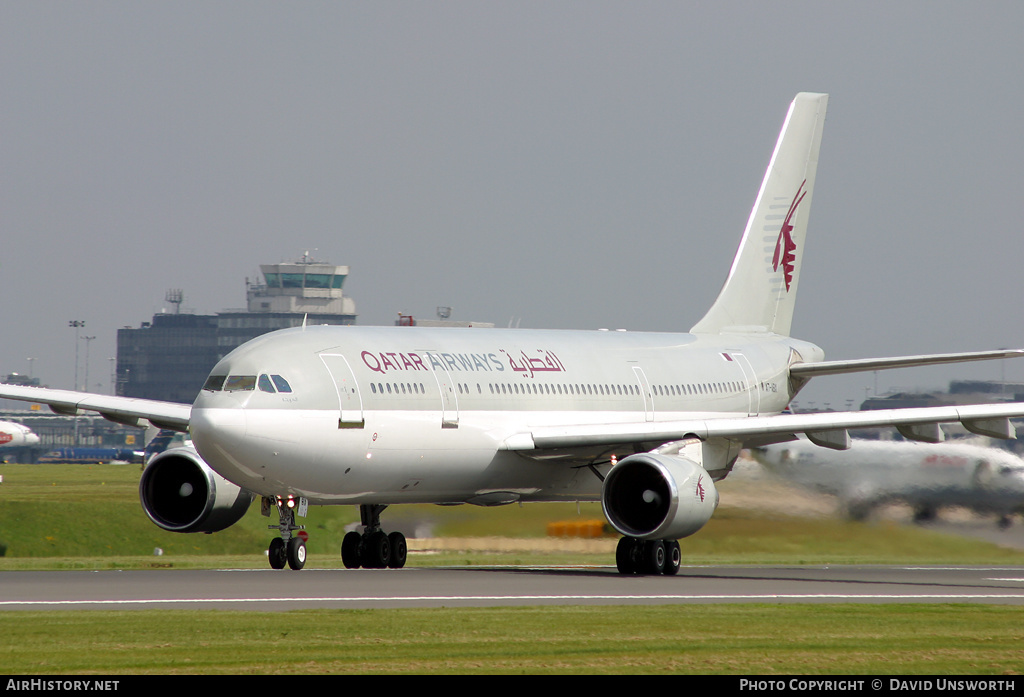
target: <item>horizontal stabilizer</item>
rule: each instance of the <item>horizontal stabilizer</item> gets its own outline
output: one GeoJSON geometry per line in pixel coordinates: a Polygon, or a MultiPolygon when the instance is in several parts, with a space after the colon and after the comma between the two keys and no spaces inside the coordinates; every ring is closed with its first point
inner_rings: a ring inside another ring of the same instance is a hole
{"type": "Polygon", "coordinates": [[[800,363],[790,366],[790,373],[795,377],[803,377],[808,378],[817,376],[861,372],[962,362],[1024,357],[1024,349],[1003,349],[990,351],[937,354],[910,356],[831,361],[825,361],[813,363],[800,363]]]}

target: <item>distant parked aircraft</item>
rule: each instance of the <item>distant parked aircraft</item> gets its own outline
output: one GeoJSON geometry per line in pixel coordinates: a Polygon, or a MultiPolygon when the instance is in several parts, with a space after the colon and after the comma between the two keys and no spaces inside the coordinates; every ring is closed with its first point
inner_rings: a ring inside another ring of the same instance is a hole
{"type": "Polygon", "coordinates": [[[39,444],[40,440],[39,436],[26,426],[18,423],[5,421],[0,423],[0,448],[7,448],[31,446],[39,444]]]}
{"type": "Polygon", "coordinates": [[[854,518],[863,518],[876,506],[893,501],[905,502],[913,507],[915,521],[931,520],[942,506],[962,506],[982,513],[997,514],[1000,527],[1008,527],[1012,514],[1024,512],[1024,460],[1005,450],[968,443],[929,444],[904,441],[855,440],[849,449],[840,451],[821,448],[805,440],[750,449],[753,457],[770,471],[797,483],[838,496],[848,514],[854,518]]]}

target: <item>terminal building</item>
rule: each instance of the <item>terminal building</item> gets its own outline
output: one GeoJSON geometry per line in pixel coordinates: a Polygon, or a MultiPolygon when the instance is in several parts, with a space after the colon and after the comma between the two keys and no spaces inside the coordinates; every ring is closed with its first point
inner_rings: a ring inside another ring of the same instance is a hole
{"type": "MultiPolygon", "coordinates": [[[[236,347],[255,337],[274,330],[310,324],[352,325],[356,323],[355,302],[343,294],[343,285],[350,267],[313,261],[307,256],[296,262],[261,265],[262,282],[252,283],[246,280],[247,308],[229,309],[213,315],[183,314],[178,311],[158,314],[138,328],[127,327],[117,331],[116,395],[185,403],[193,402],[214,365],[236,347]]],[[[181,291],[172,291],[167,298],[179,310],[182,298],[181,291]]]]}

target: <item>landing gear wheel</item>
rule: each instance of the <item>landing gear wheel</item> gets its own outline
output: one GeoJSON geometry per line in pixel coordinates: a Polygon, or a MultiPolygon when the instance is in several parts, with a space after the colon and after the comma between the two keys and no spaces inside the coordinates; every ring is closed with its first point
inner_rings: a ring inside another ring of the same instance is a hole
{"type": "Polygon", "coordinates": [[[304,541],[298,537],[292,537],[287,544],[287,562],[289,567],[293,570],[300,570],[304,567],[306,560],[306,549],[304,541]]]}
{"type": "Polygon", "coordinates": [[[349,569],[356,569],[361,566],[360,553],[360,544],[363,536],[357,532],[353,531],[346,534],[343,540],[341,548],[341,555],[344,566],[349,569]]]}
{"type": "Polygon", "coordinates": [[[272,539],[268,549],[268,557],[271,568],[276,569],[283,569],[287,562],[287,554],[284,541],[281,537],[272,539]]]}
{"type": "Polygon", "coordinates": [[[664,571],[664,575],[677,575],[681,566],[681,549],[678,541],[674,540],[668,540],[664,542],[666,554],[666,561],[664,571]]]}
{"type": "Polygon", "coordinates": [[[664,573],[666,562],[666,552],[664,543],[660,540],[649,540],[643,542],[643,566],[646,573],[656,575],[660,575],[664,573]]]}
{"type": "Polygon", "coordinates": [[[280,496],[264,497],[262,503],[263,514],[269,516],[271,508],[276,506],[279,520],[278,525],[269,525],[269,529],[279,531],[280,536],[272,540],[268,549],[268,557],[270,565],[273,569],[282,569],[287,565],[294,570],[301,570],[305,564],[306,558],[305,540],[308,536],[303,530],[302,526],[296,525],[295,520],[296,512],[294,506],[294,499],[290,496],[286,499],[280,496]]]}
{"type": "Polygon", "coordinates": [[[923,506],[916,509],[913,514],[913,521],[918,524],[931,522],[935,520],[936,516],[936,512],[935,508],[927,506],[923,506]]]}
{"type": "Polygon", "coordinates": [[[616,565],[620,574],[627,575],[638,573],[639,569],[639,552],[643,543],[635,538],[627,537],[621,537],[617,545],[616,554],[616,565]]]}
{"type": "Polygon", "coordinates": [[[407,545],[405,536],[399,532],[392,532],[388,537],[391,552],[388,567],[390,568],[399,569],[404,567],[407,557],[407,545]]]}
{"type": "Polygon", "coordinates": [[[379,530],[364,536],[362,552],[360,556],[363,568],[386,568],[390,562],[391,554],[391,546],[387,535],[379,530]]]}

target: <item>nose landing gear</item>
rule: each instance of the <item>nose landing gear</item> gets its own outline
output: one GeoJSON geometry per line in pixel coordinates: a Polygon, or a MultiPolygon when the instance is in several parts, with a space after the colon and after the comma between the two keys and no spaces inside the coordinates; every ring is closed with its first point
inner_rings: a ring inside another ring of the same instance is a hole
{"type": "Polygon", "coordinates": [[[269,515],[269,507],[276,504],[279,517],[279,525],[267,527],[272,530],[276,529],[280,531],[280,537],[274,538],[271,542],[268,549],[268,557],[271,568],[276,569],[282,569],[287,565],[293,570],[300,570],[304,567],[306,560],[305,533],[293,534],[294,532],[303,530],[303,526],[295,525],[295,500],[290,498],[284,499],[278,497],[274,500],[263,497],[262,506],[265,515],[269,515]]]}

